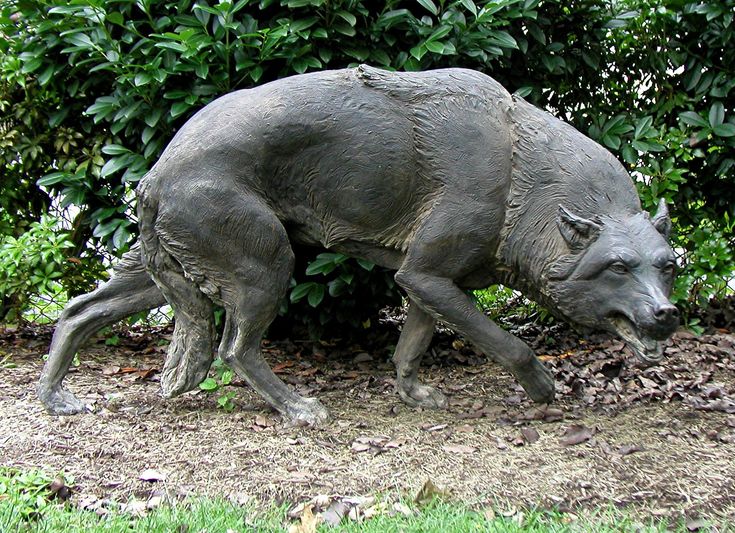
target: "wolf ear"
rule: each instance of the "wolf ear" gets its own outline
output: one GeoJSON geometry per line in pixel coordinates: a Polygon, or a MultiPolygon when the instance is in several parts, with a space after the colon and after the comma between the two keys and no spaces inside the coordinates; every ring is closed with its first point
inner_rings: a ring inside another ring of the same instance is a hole
{"type": "Polygon", "coordinates": [[[668,240],[670,236],[672,225],[669,215],[668,208],[664,199],[661,198],[658,205],[657,211],[651,220],[652,223],[656,230],[664,236],[668,240]]]}
{"type": "Polygon", "coordinates": [[[557,216],[557,225],[562,236],[571,250],[579,251],[585,249],[597,239],[601,230],[601,225],[596,222],[576,216],[559,204],[559,210],[557,216]]]}

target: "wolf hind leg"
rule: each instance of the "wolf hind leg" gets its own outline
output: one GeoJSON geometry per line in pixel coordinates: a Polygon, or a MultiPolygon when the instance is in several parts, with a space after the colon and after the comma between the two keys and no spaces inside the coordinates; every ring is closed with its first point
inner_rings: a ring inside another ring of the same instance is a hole
{"type": "Polygon", "coordinates": [[[37,388],[39,398],[48,412],[55,415],[69,415],[84,412],[91,409],[61,385],[77,351],[90,336],[102,328],[138,312],[149,310],[164,305],[166,301],[163,295],[145,270],[141,261],[140,245],[136,244],[129,252],[124,255],[116,266],[111,279],[90,293],[72,299],[62,313],[57,323],[50,348],[48,358],[43,368],[37,388]]]}
{"type": "Polygon", "coordinates": [[[162,396],[169,398],[174,397],[196,388],[206,377],[212,362],[214,342],[216,336],[212,301],[202,292],[197,284],[186,276],[181,265],[164,249],[160,247],[152,254],[146,250],[149,272],[174,311],[174,331],[161,376],[162,396]]]}

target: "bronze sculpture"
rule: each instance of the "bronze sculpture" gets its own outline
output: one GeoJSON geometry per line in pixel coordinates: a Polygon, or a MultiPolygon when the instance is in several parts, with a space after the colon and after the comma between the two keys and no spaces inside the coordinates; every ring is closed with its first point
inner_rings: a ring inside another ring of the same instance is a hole
{"type": "Polygon", "coordinates": [[[319,246],[365,259],[397,271],[395,278],[410,300],[408,316],[395,353],[400,397],[413,406],[444,407],[447,401],[440,392],[417,381],[417,371],[438,319],[445,322],[513,374],[535,402],[550,402],[555,394],[552,376],[523,342],[497,326],[474,307],[464,290],[500,283],[516,288],[579,325],[610,330],[623,337],[643,360],[655,363],[662,355],[661,343],[677,329],[678,312],[669,300],[675,256],[666,241],[671,226],[664,203],[652,220],[643,212],[632,180],[619,162],[605,149],[560,120],[510,94],[491,78],[472,70],[452,69],[415,73],[393,73],[365,67],[301,75],[225,95],[202,109],[184,125],[138,187],[139,243],[121,260],[111,280],[91,293],[72,300],[60,318],[38,388],[40,399],[52,414],[84,412],[85,406],[61,385],[72,359],[82,342],[101,327],[139,311],[170,303],[175,313],[175,332],[161,379],[164,396],[173,396],[192,389],[207,375],[214,347],[213,302],[225,307],[225,327],[218,354],[286,417],[313,424],[327,419],[327,411],[317,400],[299,397],[272,372],[260,354],[260,340],[287,289],[294,260],[290,242],[319,246]]]}

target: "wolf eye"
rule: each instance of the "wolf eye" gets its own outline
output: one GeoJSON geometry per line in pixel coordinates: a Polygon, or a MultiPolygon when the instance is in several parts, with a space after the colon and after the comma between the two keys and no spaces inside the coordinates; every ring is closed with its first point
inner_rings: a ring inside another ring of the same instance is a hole
{"type": "Polygon", "coordinates": [[[625,274],[629,272],[629,269],[627,265],[619,261],[613,263],[607,268],[611,271],[618,274],[625,274]]]}
{"type": "Polygon", "coordinates": [[[661,272],[666,275],[671,277],[674,273],[676,268],[674,263],[672,262],[668,262],[670,263],[666,263],[662,268],[661,266],[661,272]]]}

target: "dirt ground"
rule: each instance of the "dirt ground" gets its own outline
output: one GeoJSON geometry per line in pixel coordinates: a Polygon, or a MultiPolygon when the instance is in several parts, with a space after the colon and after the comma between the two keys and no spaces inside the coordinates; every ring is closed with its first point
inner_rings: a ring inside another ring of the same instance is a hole
{"type": "Polygon", "coordinates": [[[236,499],[300,503],[321,494],[337,497],[383,494],[413,497],[427,479],[451,492],[456,499],[472,505],[557,507],[563,510],[612,506],[626,507],[643,516],[707,518],[719,523],[735,520],[735,336],[725,328],[701,337],[681,332],[668,344],[666,363],[646,370],[635,366],[625,345],[600,335],[581,339],[567,331],[529,329],[521,332],[556,374],[557,402],[548,408],[533,406],[509,375],[459,340],[441,336],[428,355],[423,377],[450,396],[448,411],[421,411],[403,405],[396,394],[389,356],[392,339],[378,339],[377,347],[285,341],[263,343],[267,356],[278,373],[302,393],[317,397],[332,411],[333,422],[321,428],[291,428],[240,380],[223,390],[235,392],[233,413],[218,407],[217,399],[224,391],[189,393],[173,400],[162,400],[157,380],[170,330],[121,332],[116,346],[108,346],[101,337],[80,354],[81,362],[65,380],[69,388],[96,408],[94,414],[57,418],[45,414],[33,391],[49,340],[49,330],[0,328],[0,418],[0,463],[5,466],[36,467],[74,475],[73,500],[87,506],[102,501],[150,500],[151,496],[220,495],[236,499]]]}

